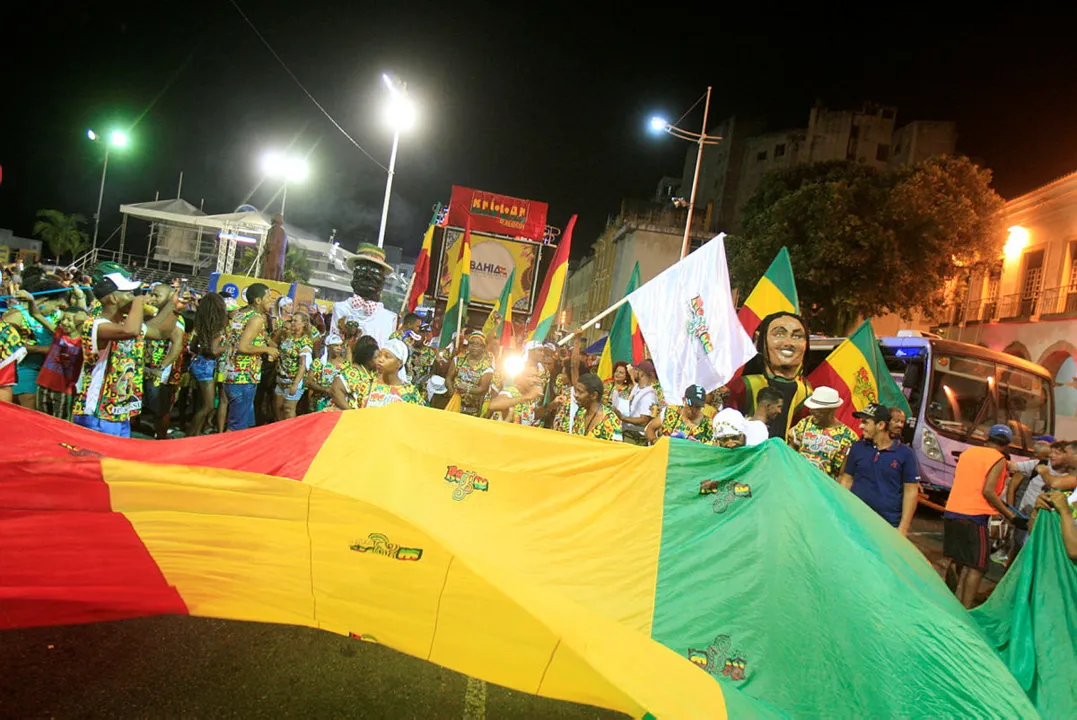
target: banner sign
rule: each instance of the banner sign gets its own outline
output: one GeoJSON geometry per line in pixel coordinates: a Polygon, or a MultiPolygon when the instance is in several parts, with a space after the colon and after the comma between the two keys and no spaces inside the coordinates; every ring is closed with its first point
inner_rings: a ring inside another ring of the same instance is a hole
{"type": "MultiPolygon", "coordinates": [[[[482,235],[472,231],[471,238],[470,292],[472,304],[496,305],[513,266],[516,274],[512,291],[514,311],[530,313],[535,279],[539,245],[482,235]]],[[[438,298],[447,298],[451,278],[456,273],[459,260],[459,245],[463,237],[463,231],[455,228],[447,228],[444,234],[437,291],[438,298]]]]}
{"type": "Polygon", "coordinates": [[[270,298],[273,303],[283,295],[292,298],[296,308],[308,310],[315,306],[315,293],[312,287],[298,283],[289,283],[248,276],[227,274],[214,272],[210,275],[209,290],[217,293],[226,298],[235,298],[241,307],[246,304],[243,294],[248,286],[255,283],[265,284],[269,289],[270,298]]]}
{"type": "Polygon", "coordinates": [[[470,215],[472,232],[493,234],[524,238],[538,242],[544,239],[549,204],[496,194],[453,185],[446,226],[464,228],[470,215]]]}

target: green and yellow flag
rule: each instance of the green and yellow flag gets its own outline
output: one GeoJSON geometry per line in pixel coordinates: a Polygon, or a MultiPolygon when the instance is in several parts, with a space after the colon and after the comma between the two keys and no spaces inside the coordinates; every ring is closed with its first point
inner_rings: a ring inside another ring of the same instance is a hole
{"type": "MultiPolygon", "coordinates": [[[[612,377],[614,362],[623,361],[633,364],[641,362],[644,358],[644,342],[630,303],[626,302],[617,310],[599,362],[598,374],[601,379],[606,380],[612,377]]],[[[625,296],[629,295],[640,286],[640,270],[638,261],[634,267],[625,292],[625,296]]]]}
{"type": "Polygon", "coordinates": [[[483,333],[488,337],[497,337],[502,347],[510,347],[513,339],[512,330],[512,309],[513,305],[512,290],[515,274],[515,267],[511,270],[501,293],[497,306],[492,309],[483,327],[483,333]]]}
{"type": "Polygon", "coordinates": [[[459,323],[466,319],[467,308],[470,301],[470,276],[471,258],[470,243],[471,235],[470,220],[468,220],[460,243],[457,267],[459,268],[458,274],[452,278],[443,321],[439,344],[439,348],[448,348],[459,323]]]}

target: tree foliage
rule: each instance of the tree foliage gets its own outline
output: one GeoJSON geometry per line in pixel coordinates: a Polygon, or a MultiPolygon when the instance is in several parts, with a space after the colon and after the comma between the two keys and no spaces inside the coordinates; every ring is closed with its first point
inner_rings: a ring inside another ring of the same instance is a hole
{"type": "Polygon", "coordinates": [[[61,256],[69,253],[73,256],[85,249],[89,244],[89,236],[78,227],[86,221],[85,217],[78,214],[66,214],[60,211],[52,209],[42,209],[37,212],[37,218],[32,229],[32,234],[40,238],[45,242],[53,256],[58,262],[61,256]]]}
{"type": "Polygon", "coordinates": [[[1002,201],[990,186],[991,173],[964,158],[945,156],[884,171],[856,162],[837,161],[800,165],[768,174],[744,208],[743,235],[728,241],[730,269],[735,284],[745,298],[782,246],[788,246],[802,308],[816,332],[843,334],[861,316],[867,317],[891,311],[907,317],[917,308],[932,314],[943,302],[947,283],[968,273],[968,268],[997,258],[1004,240],[1001,221],[1002,201]]]}
{"type": "Polygon", "coordinates": [[[310,278],[312,272],[307,254],[301,249],[294,247],[289,247],[286,253],[283,271],[283,279],[287,282],[295,282],[306,283],[310,278]]]}

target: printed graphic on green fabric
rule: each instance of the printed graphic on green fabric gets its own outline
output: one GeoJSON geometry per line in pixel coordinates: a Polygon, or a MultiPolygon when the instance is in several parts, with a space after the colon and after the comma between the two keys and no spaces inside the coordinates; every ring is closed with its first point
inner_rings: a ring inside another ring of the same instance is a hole
{"type": "Polygon", "coordinates": [[[1071,518],[1040,510],[1028,541],[986,603],[972,611],[972,615],[1044,718],[1051,719],[1073,718],[1077,714],[1077,667],[1074,662],[1077,651],[1077,564],[1070,560],[1063,545],[1060,522],[1072,522],[1071,518]]]}
{"type": "Polygon", "coordinates": [[[757,447],[728,450],[682,440],[670,440],[652,637],[715,677],[730,698],[735,690],[767,702],[794,717],[1035,717],[1032,705],[985,637],[921,553],[868,507],[776,438],[757,447]]]}

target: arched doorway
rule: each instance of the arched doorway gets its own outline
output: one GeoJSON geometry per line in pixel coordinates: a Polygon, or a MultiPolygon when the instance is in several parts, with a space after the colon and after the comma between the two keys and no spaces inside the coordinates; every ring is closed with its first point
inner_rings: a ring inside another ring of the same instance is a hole
{"type": "Polygon", "coordinates": [[[1059,341],[1047,348],[1037,362],[1049,371],[1054,380],[1054,408],[1056,419],[1056,436],[1064,438],[1077,437],[1077,348],[1071,342],[1059,341]]]}
{"type": "Polygon", "coordinates": [[[1003,351],[1003,352],[1028,361],[1032,360],[1031,356],[1027,348],[1022,342],[1014,341],[1009,344],[1003,351]]]}

